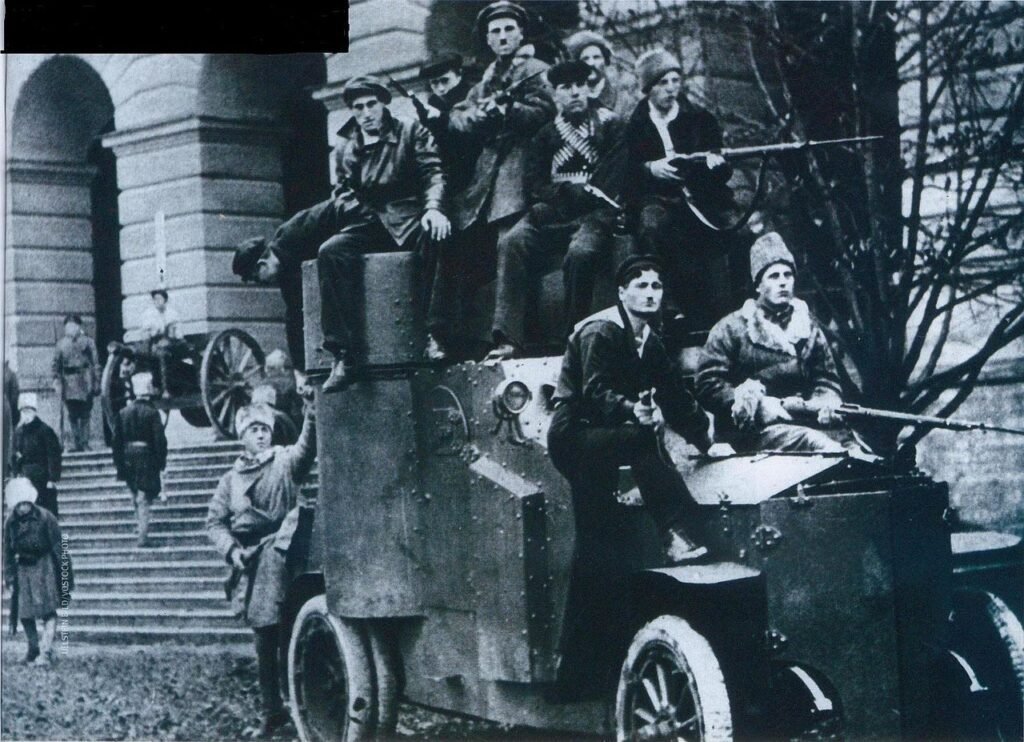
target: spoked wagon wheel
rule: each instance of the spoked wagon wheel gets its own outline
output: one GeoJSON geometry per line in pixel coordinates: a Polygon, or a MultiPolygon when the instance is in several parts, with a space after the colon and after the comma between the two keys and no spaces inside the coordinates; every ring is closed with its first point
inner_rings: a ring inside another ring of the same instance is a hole
{"type": "Polygon", "coordinates": [[[115,343],[108,350],[108,356],[101,375],[100,390],[101,404],[104,420],[109,430],[113,430],[119,411],[125,407],[130,399],[129,390],[121,374],[122,364],[128,357],[115,343]]]}
{"type": "Polygon", "coordinates": [[[207,415],[222,435],[231,438],[235,437],[235,415],[238,410],[249,403],[254,388],[263,378],[265,356],[258,343],[247,333],[238,329],[227,329],[215,335],[204,351],[200,373],[200,385],[203,403],[207,415]]]}
{"type": "Polygon", "coordinates": [[[368,651],[366,638],[359,627],[329,615],[324,594],[306,601],[296,617],[288,649],[288,677],[291,714],[302,742],[354,742],[371,739],[374,731],[375,704],[372,661],[368,651]]]}
{"type": "Polygon", "coordinates": [[[730,740],[732,736],[732,718],[724,679],[717,658],[707,641],[678,616],[663,615],[645,625],[634,637],[621,671],[616,697],[616,728],[619,742],[642,740],[730,740]]]}

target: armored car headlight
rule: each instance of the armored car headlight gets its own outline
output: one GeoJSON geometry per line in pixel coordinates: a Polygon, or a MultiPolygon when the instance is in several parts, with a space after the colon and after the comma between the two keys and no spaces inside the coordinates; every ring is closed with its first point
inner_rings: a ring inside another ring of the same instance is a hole
{"type": "Polygon", "coordinates": [[[524,411],[532,398],[532,394],[526,384],[517,380],[506,380],[497,387],[494,396],[494,403],[495,411],[500,417],[517,416],[524,411]]]}

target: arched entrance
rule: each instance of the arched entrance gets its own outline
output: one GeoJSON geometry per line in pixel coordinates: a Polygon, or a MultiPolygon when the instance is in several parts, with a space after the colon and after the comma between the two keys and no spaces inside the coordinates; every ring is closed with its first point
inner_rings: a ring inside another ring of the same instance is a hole
{"type": "Polygon", "coordinates": [[[121,324],[116,172],[113,161],[99,153],[98,135],[113,128],[114,107],[108,90],[96,70],[79,57],[64,55],[48,58],[28,78],[20,91],[12,116],[8,165],[9,209],[6,316],[7,350],[17,369],[22,388],[41,392],[41,414],[54,423],[60,415],[49,383],[53,345],[62,332],[62,317],[70,312],[80,314],[90,335],[100,329],[103,341],[118,334],[121,324]]]}

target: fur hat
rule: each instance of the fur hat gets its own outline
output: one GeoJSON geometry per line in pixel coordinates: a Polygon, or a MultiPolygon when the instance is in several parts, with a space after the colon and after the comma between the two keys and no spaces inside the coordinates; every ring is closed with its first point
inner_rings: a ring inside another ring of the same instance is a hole
{"type": "Polygon", "coordinates": [[[759,237],[753,244],[750,250],[750,271],[754,286],[757,286],[763,273],[767,268],[776,263],[787,263],[795,272],[795,259],[780,235],[776,232],[769,232],[759,237]]]}
{"type": "Polygon", "coordinates": [[[235,429],[236,435],[240,438],[251,425],[259,423],[265,425],[272,431],[274,427],[274,418],[273,411],[265,404],[258,403],[245,406],[238,410],[235,417],[235,429]]]}
{"type": "Polygon", "coordinates": [[[34,410],[38,410],[38,397],[36,393],[32,392],[24,392],[18,395],[18,409],[19,411],[26,408],[30,408],[34,410]]]}
{"type": "Polygon", "coordinates": [[[132,375],[131,380],[133,392],[137,397],[150,396],[154,395],[153,380],[152,372],[139,372],[132,375]]]}
{"type": "Polygon", "coordinates": [[[637,59],[635,68],[643,93],[647,94],[650,90],[664,75],[673,70],[682,73],[682,66],[677,57],[664,49],[655,49],[644,53],[637,59]]]}
{"type": "Polygon", "coordinates": [[[478,36],[486,36],[487,28],[490,21],[501,18],[510,18],[516,21],[525,34],[529,21],[529,17],[525,9],[518,4],[507,0],[498,0],[484,7],[478,14],[475,23],[475,28],[478,36]]]}
{"type": "Polygon", "coordinates": [[[607,64],[611,63],[611,47],[608,41],[602,36],[592,31],[586,30],[582,30],[573,34],[566,39],[564,43],[569,54],[572,59],[578,59],[584,50],[591,46],[596,46],[601,50],[607,64]]]}
{"type": "Polygon", "coordinates": [[[267,247],[265,240],[260,237],[255,237],[246,240],[236,248],[232,263],[232,272],[241,277],[244,282],[254,280],[258,262],[266,251],[267,247]]]}
{"type": "Polygon", "coordinates": [[[36,489],[28,478],[24,477],[16,477],[9,480],[5,489],[5,498],[8,507],[12,509],[22,502],[36,503],[38,494],[36,489]]]}
{"type": "Polygon", "coordinates": [[[272,407],[276,405],[277,399],[277,391],[275,387],[269,384],[262,384],[254,389],[252,395],[251,404],[255,405],[264,404],[268,405],[272,407]]]}
{"type": "Polygon", "coordinates": [[[589,76],[591,71],[590,67],[583,62],[574,60],[560,63],[553,66],[547,72],[547,78],[550,84],[554,87],[575,83],[580,84],[584,84],[589,76]]]}
{"type": "Polygon", "coordinates": [[[615,274],[615,282],[617,287],[622,287],[627,285],[626,276],[635,269],[646,270],[656,270],[660,276],[663,272],[662,264],[655,256],[649,255],[631,255],[622,261],[618,267],[615,274]]]}
{"type": "Polygon", "coordinates": [[[351,105],[356,98],[365,95],[374,95],[385,105],[391,102],[392,98],[390,91],[382,80],[375,76],[369,75],[364,75],[350,78],[342,90],[342,97],[347,105],[351,105]]]}

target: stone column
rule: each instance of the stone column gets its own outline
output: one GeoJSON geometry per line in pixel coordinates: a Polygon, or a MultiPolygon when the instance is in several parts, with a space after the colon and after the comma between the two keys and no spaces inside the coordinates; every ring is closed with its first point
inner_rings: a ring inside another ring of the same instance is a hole
{"type": "Polygon", "coordinates": [[[90,186],[96,172],[94,167],[80,163],[17,159],[7,161],[9,222],[6,227],[5,272],[5,330],[8,359],[18,374],[21,391],[37,391],[40,395],[40,415],[56,428],[59,420],[59,405],[52,390],[51,363],[55,342],[63,333],[62,317],[71,312],[82,315],[87,331],[92,335],[95,327],[95,303],[93,286],[91,204],[90,186]]]}
{"type": "Polygon", "coordinates": [[[282,218],[283,204],[281,177],[280,130],[265,121],[241,121],[195,116],[144,127],[114,132],[103,138],[103,144],[116,152],[119,201],[124,323],[128,340],[138,336],[140,311],[150,302],[149,291],[158,285],[155,218],[163,213],[166,251],[166,285],[172,305],[181,316],[183,333],[213,333],[232,326],[249,331],[265,349],[284,346],[283,306],[277,289],[243,285],[230,269],[234,246],[250,236],[270,236],[282,218]]]}

